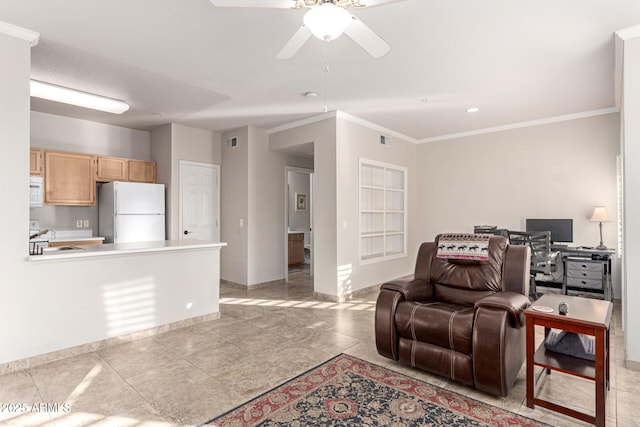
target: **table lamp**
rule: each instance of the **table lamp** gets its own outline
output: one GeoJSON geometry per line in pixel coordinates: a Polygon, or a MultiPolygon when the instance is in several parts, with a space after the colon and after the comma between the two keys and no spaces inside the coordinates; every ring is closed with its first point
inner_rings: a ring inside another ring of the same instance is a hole
{"type": "Polygon", "coordinates": [[[600,244],[595,248],[601,250],[605,250],[608,248],[603,244],[602,227],[602,223],[610,221],[606,207],[602,206],[595,206],[590,222],[599,222],[600,240],[600,244]]]}

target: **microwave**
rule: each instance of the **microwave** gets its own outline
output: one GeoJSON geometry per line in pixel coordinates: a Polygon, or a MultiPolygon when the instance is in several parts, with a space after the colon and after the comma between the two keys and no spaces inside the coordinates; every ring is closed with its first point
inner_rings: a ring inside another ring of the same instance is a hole
{"type": "Polygon", "coordinates": [[[29,192],[30,196],[30,207],[43,207],[44,187],[43,178],[39,176],[30,176],[29,192]]]}

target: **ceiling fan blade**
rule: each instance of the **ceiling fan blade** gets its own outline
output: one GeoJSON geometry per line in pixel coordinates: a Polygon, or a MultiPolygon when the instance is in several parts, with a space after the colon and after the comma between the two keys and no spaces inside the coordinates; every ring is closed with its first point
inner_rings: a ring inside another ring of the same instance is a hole
{"type": "Polygon", "coordinates": [[[407,1],[405,0],[360,0],[360,3],[365,7],[373,7],[377,6],[382,5],[404,1],[407,1]]]}
{"type": "Polygon", "coordinates": [[[303,45],[310,37],[312,34],[310,30],[305,26],[303,24],[296,32],[276,56],[277,59],[288,59],[294,56],[303,45]]]}
{"type": "Polygon", "coordinates": [[[352,21],[345,31],[345,33],[364,49],[372,56],[377,59],[387,54],[391,49],[389,45],[372,30],[356,17],[352,15],[352,21]]]}
{"type": "Polygon", "coordinates": [[[264,8],[283,8],[288,9],[294,7],[294,2],[291,0],[209,0],[214,6],[219,7],[241,7],[264,8]]]}

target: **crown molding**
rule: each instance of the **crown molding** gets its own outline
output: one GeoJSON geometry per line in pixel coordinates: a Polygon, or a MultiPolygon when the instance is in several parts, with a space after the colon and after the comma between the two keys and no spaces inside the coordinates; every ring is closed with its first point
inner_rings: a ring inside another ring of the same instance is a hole
{"type": "Polygon", "coordinates": [[[395,137],[412,143],[417,144],[418,140],[403,134],[381,126],[344,112],[339,110],[335,110],[320,115],[311,117],[286,124],[266,130],[268,135],[325,120],[329,118],[339,118],[362,126],[389,136],[395,137]]]}
{"type": "Polygon", "coordinates": [[[329,118],[336,118],[337,112],[335,111],[331,111],[329,112],[292,122],[282,125],[273,128],[267,129],[267,134],[269,135],[283,131],[314,123],[325,120],[329,118]]]}
{"type": "Polygon", "coordinates": [[[6,34],[29,42],[31,47],[35,47],[39,41],[40,33],[20,27],[6,22],[0,21],[0,33],[6,34]]]}
{"type": "Polygon", "coordinates": [[[458,133],[445,135],[423,139],[418,142],[419,144],[453,139],[503,131],[542,125],[591,117],[619,112],[619,108],[614,107],[583,112],[528,121],[493,127],[458,133]]]}
{"type": "Polygon", "coordinates": [[[640,25],[630,27],[616,31],[615,34],[618,37],[623,40],[627,40],[631,38],[640,37],[640,25]]]}

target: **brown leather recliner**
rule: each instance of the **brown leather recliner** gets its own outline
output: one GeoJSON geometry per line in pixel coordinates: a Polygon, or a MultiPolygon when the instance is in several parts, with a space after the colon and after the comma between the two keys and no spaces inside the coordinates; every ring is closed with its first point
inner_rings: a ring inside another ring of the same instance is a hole
{"type": "Polygon", "coordinates": [[[418,251],[414,279],[395,280],[382,285],[377,301],[375,317],[376,346],[379,354],[431,373],[437,374],[494,395],[504,396],[508,394],[525,359],[525,322],[523,311],[529,306],[528,291],[530,260],[530,249],[526,246],[510,246],[506,237],[492,236],[488,243],[488,261],[477,261],[436,258],[436,249],[442,235],[438,235],[435,242],[423,243],[418,251]]]}

